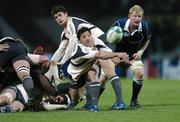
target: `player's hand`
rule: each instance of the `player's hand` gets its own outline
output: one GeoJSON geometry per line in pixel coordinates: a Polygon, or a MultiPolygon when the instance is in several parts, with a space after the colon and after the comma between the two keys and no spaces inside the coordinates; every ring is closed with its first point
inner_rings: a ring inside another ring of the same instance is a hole
{"type": "Polygon", "coordinates": [[[141,60],[142,52],[141,50],[139,51],[138,52],[133,54],[134,61],[135,60],[141,60]]]}
{"type": "Polygon", "coordinates": [[[117,65],[122,67],[126,67],[126,68],[131,66],[132,65],[130,61],[129,60],[125,60],[124,59],[120,60],[120,61],[117,65]]]}
{"type": "Polygon", "coordinates": [[[136,53],[133,55],[133,59],[136,60],[141,60],[141,56],[137,53],[136,53]]]}
{"type": "Polygon", "coordinates": [[[7,44],[0,44],[0,51],[9,51],[7,50],[9,47],[9,45],[7,44]]]}
{"type": "Polygon", "coordinates": [[[33,54],[37,54],[42,55],[44,50],[43,51],[43,47],[42,46],[38,46],[34,51],[33,54]]]}
{"type": "Polygon", "coordinates": [[[118,57],[116,57],[111,60],[118,66],[124,67],[128,67],[131,66],[131,61],[130,63],[129,59],[126,58],[122,59],[118,57]]]}
{"type": "Polygon", "coordinates": [[[129,55],[126,53],[118,53],[118,56],[120,59],[129,60],[129,55]]]}

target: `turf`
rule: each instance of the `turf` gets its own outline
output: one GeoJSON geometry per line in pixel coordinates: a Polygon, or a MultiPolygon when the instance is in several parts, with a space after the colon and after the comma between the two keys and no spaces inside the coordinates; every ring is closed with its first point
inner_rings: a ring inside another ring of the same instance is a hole
{"type": "MultiPolygon", "coordinates": [[[[114,94],[112,88],[110,84],[107,84],[107,87],[104,93],[101,97],[99,103],[99,112],[96,113],[80,110],[84,103],[83,102],[78,105],[75,110],[71,111],[62,111],[36,112],[28,112],[10,113],[6,114],[0,113],[0,122],[180,122],[180,81],[176,80],[146,80],[142,89],[141,93],[139,97],[139,101],[141,105],[141,109],[130,109],[128,106],[127,110],[121,111],[115,111],[109,110],[115,100],[114,94]]],[[[131,94],[131,81],[127,79],[122,79],[123,94],[123,98],[127,105],[129,105],[131,94]]]]}

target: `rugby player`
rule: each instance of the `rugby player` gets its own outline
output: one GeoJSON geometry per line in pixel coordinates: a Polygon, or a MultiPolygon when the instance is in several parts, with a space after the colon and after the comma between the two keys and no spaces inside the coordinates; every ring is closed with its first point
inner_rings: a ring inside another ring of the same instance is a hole
{"type": "Polygon", "coordinates": [[[86,84],[87,97],[88,95],[89,97],[91,102],[86,107],[88,110],[96,112],[98,111],[98,100],[100,88],[100,83],[98,80],[98,76],[97,78],[93,77],[90,77],[89,72],[94,71],[95,69],[93,65],[94,65],[97,59],[101,59],[103,60],[110,59],[116,57],[120,58],[120,60],[125,60],[123,61],[128,62],[129,60],[128,55],[125,53],[121,53],[119,52],[115,53],[107,51],[101,51],[97,48],[99,47],[94,46],[95,40],[98,40],[98,38],[94,38],[92,37],[90,29],[86,27],[83,27],[79,29],[77,33],[77,37],[79,40],[78,44],[72,54],[71,58],[70,63],[67,70],[68,72],[71,76],[72,80],[72,84],[70,88],[70,94],[72,101],[72,102],[70,105],[70,109],[72,109],[78,102],[78,89],[86,84]]]}
{"type": "Polygon", "coordinates": [[[111,26],[118,26],[122,28],[123,30],[123,37],[121,41],[117,44],[116,43],[116,47],[115,51],[118,52],[125,52],[130,56],[130,60],[132,65],[130,68],[132,71],[134,75],[134,78],[132,84],[132,95],[131,99],[130,106],[134,108],[139,108],[140,106],[138,100],[138,96],[143,84],[144,78],[144,65],[141,58],[149,43],[151,36],[150,29],[148,24],[147,21],[143,20],[144,15],[144,11],[142,7],[138,5],[133,5],[129,10],[128,18],[119,19],[115,21],[115,23],[111,26]]]}
{"type": "MultiPolygon", "coordinates": [[[[77,44],[78,39],[77,38],[77,31],[82,27],[86,27],[90,28],[91,33],[93,38],[97,38],[97,40],[95,40],[94,45],[95,46],[100,50],[103,51],[107,51],[112,52],[112,50],[105,45],[103,41],[105,41],[106,37],[103,31],[96,26],[82,19],[75,17],[70,16],[68,10],[62,6],[58,5],[59,6],[55,6],[52,10],[51,13],[55,20],[58,24],[60,26],[64,29],[61,35],[61,42],[58,49],[56,51],[53,55],[51,59],[53,61],[60,61],[61,66],[62,65],[69,60],[77,44]]],[[[126,106],[123,100],[122,96],[122,92],[119,80],[119,77],[116,75],[115,70],[115,64],[110,60],[112,59],[109,59],[105,60],[99,60],[100,63],[104,72],[108,79],[106,82],[109,80],[110,81],[112,85],[116,96],[116,100],[112,107],[112,108],[120,110],[126,108],[126,106]]],[[[50,75],[49,71],[47,74],[49,73],[50,75]]]]}

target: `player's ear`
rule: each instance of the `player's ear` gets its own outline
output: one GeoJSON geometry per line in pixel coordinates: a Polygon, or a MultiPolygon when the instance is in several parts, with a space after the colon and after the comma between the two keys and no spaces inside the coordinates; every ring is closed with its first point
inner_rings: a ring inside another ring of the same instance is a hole
{"type": "Polygon", "coordinates": [[[68,16],[68,12],[63,13],[67,16],[68,16]]]}
{"type": "Polygon", "coordinates": [[[130,19],[131,14],[129,12],[128,16],[130,19]]]}

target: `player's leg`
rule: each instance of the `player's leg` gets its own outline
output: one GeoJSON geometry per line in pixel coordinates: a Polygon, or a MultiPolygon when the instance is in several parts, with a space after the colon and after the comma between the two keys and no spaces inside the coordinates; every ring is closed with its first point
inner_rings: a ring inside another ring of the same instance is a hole
{"type": "Polygon", "coordinates": [[[87,75],[85,74],[81,76],[78,80],[79,81],[76,81],[72,80],[71,83],[69,92],[71,100],[71,102],[69,106],[68,107],[69,110],[71,110],[78,104],[80,100],[80,96],[78,95],[80,95],[79,90],[79,88],[84,87],[85,84],[87,80],[87,75]]]}
{"type": "Polygon", "coordinates": [[[7,88],[2,91],[1,90],[0,97],[0,105],[10,104],[11,103],[15,100],[16,96],[16,89],[13,87],[9,87],[7,88]]]}
{"type": "Polygon", "coordinates": [[[132,85],[132,94],[130,106],[136,108],[140,107],[140,106],[137,99],[138,99],[138,96],[142,87],[143,83],[144,70],[144,66],[142,62],[143,61],[136,61],[132,64],[131,69],[134,75],[134,77],[132,85]]]}
{"type": "Polygon", "coordinates": [[[33,81],[30,75],[30,66],[28,61],[24,60],[17,60],[19,61],[15,61],[13,64],[13,66],[19,78],[22,82],[23,86],[25,89],[28,95],[30,101],[31,100],[33,99],[33,88],[34,86],[33,81]]]}
{"type": "Polygon", "coordinates": [[[70,97],[71,98],[71,102],[68,107],[68,110],[70,110],[74,109],[77,104],[78,104],[78,100],[79,96],[78,97],[79,92],[78,94],[78,88],[72,87],[71,87],[69,91],[70,97]]]}
{"type": "Polygon", "coordinates": [[[105,74],[101,68],[101,74],[100,72],[99,80],[101,84],[100,88],[99,97],[101,96],[101,95],[104,91],[106,87],[106,84],[108,80],[108,78],[105,74]]]}
{"type": "Polygon", "coordinates": [[[82,108],[82,109],[86,109],[90,104],[91,106],[92,100],[88,90],[91,90],[89,89],[90,87],[90,83],[89,82],[91,81],[98,81],[99,79],[99,67],[98,66],[94,64],[88,73],[88,79],[89,83],[88,81],[86,84],[85,90],[86,88],[86,103],[82,108]]]}
{"type": "Polygon", "coordinates": [[[115,64],[110,60],[99,60],[103,70],[106,75],[111,83],[116,96],[116,101],[114,105],[111,107],[114,109],[123,110],[127,107],[126,106],[123,100],[122,96],[122,92],[121,83],[119,77],[116,75],[115,70],[115,64]]]}
{"type": "Polygon", "coordinates": [[[11,107],[11,103],[13,103],[14,99],[15,101],[17,89],[14,87],[9,87],[7,88],[2,91],[1,90],[0,97],[0,104],[1,108],[0,106],[0,112],[12,112],[13,110],[12,105],[11,107]]]}
{"type": "Polygon", "coordinates": [[[23,85],[22,87],[22,83],[21,85],[17,85],[16,87],[12,86],[14,87],[9,86],[11,87],[7,87],[9,88],[5,90],[5,93],[11,93],[6,97],[10,98],[8,99],[11,100],[10,102],[5,105],[1,107],[0,108],[1,112],[14,112],[21,111],[25,108],[24,104],[27,103],[28,99],[27,93],[25,91],[23,85]],[[10,99],[12,99],[12,98],[13,96],[13,100],[10,99]],[[11,97],[9,96],[12,95],[11,97]]]}
{"type": "Polygon", "coordinates": [[[89,111],[97,112],[98,110],[98,102],[100,87],[100,82],[98,81],[88,81],[90,82],[86,82],[86,94],[88,98],[88,99],[87,103],[88,102],[86,105],[86,109],[91,110],[89,111]]]}

